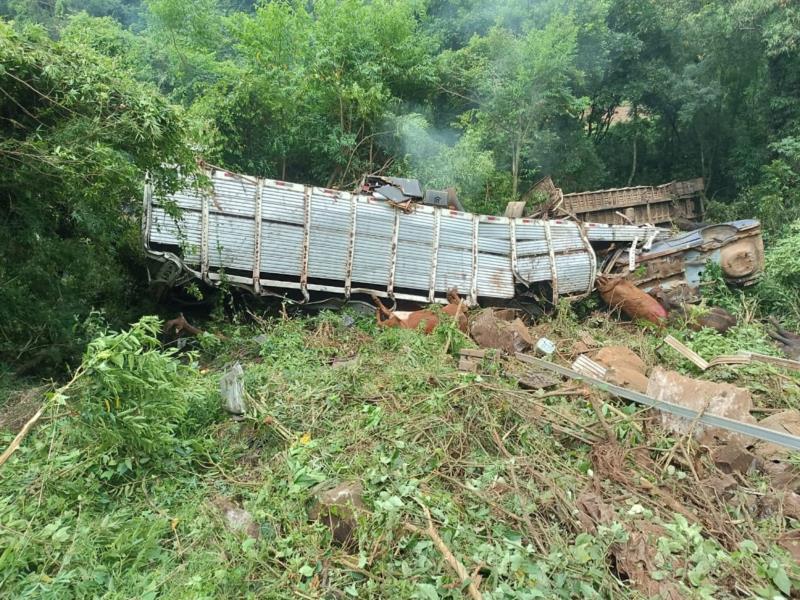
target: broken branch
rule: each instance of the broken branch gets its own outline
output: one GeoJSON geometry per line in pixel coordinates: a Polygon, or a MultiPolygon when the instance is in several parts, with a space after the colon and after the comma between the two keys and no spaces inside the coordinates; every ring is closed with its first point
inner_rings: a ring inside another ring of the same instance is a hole
{"type": "Polygon", "coordinates": [[[418,501],[425,514],[427,522],[427,528],[422,528],[407,522],[403,525],[406,530],[412,533],[425,535],[429,537],[437,549],[442,555],[448,565],[456,574],[462,582],[469,581],[466,590],[469,596],[474,600],[482,600],[482,595],[463,564],[459,561],[445,543],[438,533],[433,522],[429,509],[422,503],[418,501]]]}

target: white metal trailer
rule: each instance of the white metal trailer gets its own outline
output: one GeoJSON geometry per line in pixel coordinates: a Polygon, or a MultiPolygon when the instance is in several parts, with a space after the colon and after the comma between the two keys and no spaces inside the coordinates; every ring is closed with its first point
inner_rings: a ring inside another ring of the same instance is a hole
{"type": "Polygon", "coordinates": [[[364,292],[394,299],[444,303],[446,292],[454,286],[474,304],[479,298],[512,299],[521,288],[548,283],[554,302],[561,295],[583,295],[593,290],[598,263],[592,244],[645,242],[667,233],[651,226],[612,225],[480,215],[413,203],[408,211],[377,197],[246,176],[207,166],[205,173],[211,183],[210,189],[191,186],[162,200],[154,197],[152,185],[146,184],[143,229],[146,254],[164,264],[157,279],[172,285],[185,277],[195,277],[215,286],[225,281],[263,295],[298,290],[306,301],[314,290],[346,297],[364,292]]]}

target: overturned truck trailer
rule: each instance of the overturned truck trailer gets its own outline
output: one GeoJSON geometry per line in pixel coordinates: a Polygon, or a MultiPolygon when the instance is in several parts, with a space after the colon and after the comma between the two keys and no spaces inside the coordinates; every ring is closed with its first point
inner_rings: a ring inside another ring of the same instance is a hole
{"type": "Polygon", "coordinates": [[[157,285],[174,286],[196,277],[213,286],[226,282],[262,295],[294,295],[300,301],[308,301],[313,291],[344,296],[372,294],[393,299],[423,302],[446,302],[446,291],[455,287],[475,305],[480,298],[489,301],[526,297],[541,298],[554,302],[562,295],[582,295],[593,291],[598,264],[596,251],[615,244],[629,246],[637,241],[648,245],[668,232],[651,226],[594,224],[571,221],[477,215],[447,208],[405,203],[401,206],[375,194],[358,194],[267,179],[250,177],[208,167],[204,174],[208,181],[202,186],[198,177],[185,189],[162,199],[154,197],[152,185],[146,185],[144,204],[144,240],[147,256],[160,262],[152,278],[157,285]]]}

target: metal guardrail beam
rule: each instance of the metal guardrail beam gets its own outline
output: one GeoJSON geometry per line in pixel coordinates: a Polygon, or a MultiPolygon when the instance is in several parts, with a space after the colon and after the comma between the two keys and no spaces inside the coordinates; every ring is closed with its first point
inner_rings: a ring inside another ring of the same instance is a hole
{"type": "Polygon", "coordinates": [[[516,353],[516,358],[522,362],[554,372],[569,378],[589,383],[596,387],[613,395],[664,411],[690,421],[696,420],[710,426],[716,427],[779,445],[800,452],[800,437],[716,415],[698,412],[687,407],[656,399],[641,393],[606,382],[596,378],[581,374],[573,370],[544,360],[520,353],[516,353]]]}

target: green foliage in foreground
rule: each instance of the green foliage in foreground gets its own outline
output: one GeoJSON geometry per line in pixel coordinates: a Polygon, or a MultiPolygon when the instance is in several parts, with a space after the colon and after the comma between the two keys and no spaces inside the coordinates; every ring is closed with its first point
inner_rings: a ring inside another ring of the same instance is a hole
{"type": "MultiPolygon", "coordinates": [[[[368,172],[420,178],[427,188],[454,186],[467,208],[499,215],[509,199],[528,198],[533,183],[548,174],[567,192],[705,176],[713,218],[756,217],[762,220],[769,246],[790,233],[789,224],[800,216],[800,7],[785,0],[679,0],[643,3],[635,0],[499,0],[296,0],[255,2],[248,0],[0,0],[0,49],[0,289],[0,363],[23,373],[62,372],[65,364],[76,364],[88,336],[75,325],[100,308],[117,327],[146,313],[138,223],[141,186],[148,169],[161,190],[172,187],[175,173],[160,166],[192,167],[190,148],[208,162],[249,174],[350,189],[368,172]]],[[[766,306],[792,316],[798,304],[779,268],[770,275],[766,306]]]]}
{"type": "MultiPolygon", "coordinates": [[[[103,332],[85,350],[84,374],[61,402],[53,402],[41,424],[3,468],[0,489],[0,585],[7,596],[23,598],[115,598],[326,597],[381,598],[461,598],[460,585],[429,538],[407,532],[402,523],[426,524],[420,503],[428,507],[443,540],[470,572],[480,565],[482,593],[486,599],[639,597],[612,569],[612,550],[630,539],[629,527],[642,519],[663,526],[655,564],[657,576],[677,583],[684,597],[731,598],[734,583],[753,596],[789,595],[800,583],[800,572],[784,552],[768,543],[775,517],[750,528],[735,503],[728,504],[735,545],[726,547],[705,528],[648,503],[643,506],[632,492],[592,473],[590,447],[554,430],[536,407],[545,405],[588,427],[597,425],[590,406],[576,397],[542,398],[518,391],[490,361],[483,376],[458,373],[451,353],[458,332],[448,326],[427,337],[413,331],[376,329],[371,318],[346,327],[339,315],[323,314],[316,318],[270,321],[260,328],[231,327],[227,339],[200,356],[177,356],[154,345],[157,322],[147,318],[123,333],[103,332]],[[362,482],[367,511],[360,516],[354,555],[335,548],[326,526],[307,522],[306,507],[317,485],[351,480],[362,482]],[[219,411],[218,378],[233,354],[244,364],[251,405],[249,420],[237,425],[219,411]],[[586,489],[602,489],[619,500],[613,522],[591,534],[575,526],[575,498],[586,489]],[[260,524],[261,538],[253,541],[226,529],[214,501],[222,495],[247,509],[260,524]],[[333,370],[329,359],[356,355],[357,363],[333,370]],[[288,441],[276,432],[278,422],[290,433],[288,441]],[[533,530],[519,516],[529,513],[533,530]]],[[[550,326],[554,339],[568,339],[585,327],[601,343],[625,343],[653,362],[656,350],[653,335],[632,335],[600,318],[579,326],[565,309],[550,326]]],[[[609,410],[605,417],[615,424],[623,447],[641,445],[637,432],[609,410]]],[[[690,474],[673,469],[662,474],[667,489],[694,488],[690,474]]],[[[646,443],[667,452],[676,440],[653,437],[646,443]]],[[[766,383],[773,368],[765,366],[753,378],[766,383]]],[[[665,354],[658,361],[676,366],[678,357],[665,354]]],[[[767,491],[756,478],[749,485],[767,491]]],[[[776,396],[771,406],[786,405],[776,396]]],[[[14,431],[0,436],[7,443],[14,431]]]]}

